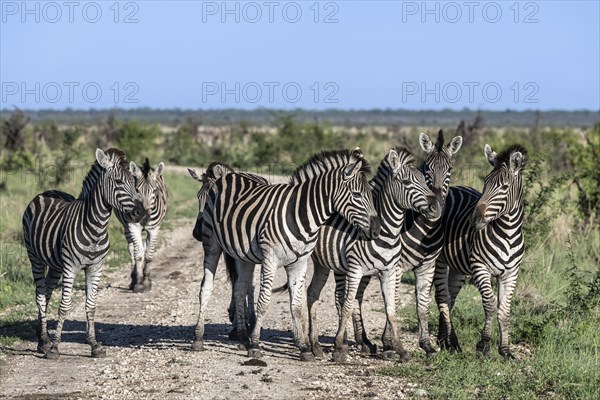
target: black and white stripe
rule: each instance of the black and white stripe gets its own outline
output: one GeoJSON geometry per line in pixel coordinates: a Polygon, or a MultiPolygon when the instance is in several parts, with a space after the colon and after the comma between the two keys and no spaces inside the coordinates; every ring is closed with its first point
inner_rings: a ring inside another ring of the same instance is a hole
{"type": "MultiPolygon", "coordinates": [[[[435,261],[440,253],[443,245],[443,231],[441,223],[441,215],[435,217],[408,210],[400,238],[401,247],[400,258],[396,279],[396,294],[399,292],[402,273],[409,270],[414,270],[416,281],[415,293],[417,314],[419,325],[419,345],[428,354],[436,353],[429,338],[428,317],[431,290],[435,267],[435,261]]],[[[426,156],[421,168],[428,186],[432,190],[443,209],[449,186],[451,173],[454,162],[454,157],[462,145],[462,136],[456,136],[445,146],[443,133],[440,129],[435,145],[427,134],[421,132],[419,140],[420,145],[426,156]]],[[[363,351],[376,352],[376,347],[368,338],[359,307],[353,314],[356,341],[363,351]]],[[[365,277],[356,295],[360,305],[370,277],[365,277]]],[[[391,343],[391,328],[387,325],[383,336],[384,348],[389,347],[391,343]]],[[[343,280],[336,276],[336,285],[338,291],[343,290],[343,280]]]]}
{"type": "Polygon", "coordinates": [[[132,262],[132,267],[130,289],[136,292],[142,292],[151,288],[150,267],[156,248],[156,244],[162,223],[167,213],[168,194],[163,178],[164,163],[160,162],[155,168],[151,168],[147,157],[141,170],[134,164],[134,174],[136,181],[136,188],[141,197],[147,216],[138,222],[129,222],[124,214],[116,209],[115,214],[123,226],[125,235],[128,245],[128,249],[132,262]],[[146,239],[142,238],[145,231],[146,239]]]}
{"type": "Polygon", "coordinates": [[[128,163],[124,153],[115,149],[110,149],[106,153],[97,148],[95,162],[83,183],[83,188],[78,200],[66,193],[58,191],[48,191],[38,195],[30,202],[23,216],[23,233],[36,287],[36,301],[38,309],[38,351],[43,352],[47,358],[57,359],[60,355],[58,347],[60,343],[63,324],[71,308],[71,299],[74,279],[77,272],[84,269],[86,277],[86,296],[87,342],[91,345],[93,358],[105,356],[105,351],[96,340],[94,320],[99,279],[102,271],[103,262],[109,250],[108,225],[112,208],[120,210],[128,221],[140,221],[146,215],[139,195],[136,191],[133,173],[133,163],[128,163]],[[48,334],[46,316],[49,300],[61,276],[64,280],[55,339],[51,342],[48,334]]]}
{"type": "Polygon", "coordinates": [[[353,224],[361,228],[365,235],[375,238],[379,233],[379,220],[374,210],[371,189],[366,177],[368,166],[359,148],[352,151],[323,152],[314,156],[294,172],[289,184],[263,185],[243,175],[231,173],[217,180],[209,196],[203,215],[202,240],[204,251],[204,276],[200,293],[200,309],[193,347],[194,351],[203,349],[204,311],[211,295],[214,276],[219,257],[223,251],[238,260],[238,279],[236,283],[236,309],[239,334],[243,344],[249,347],[249,356],[260,357],[259,338],[263,318],[270,300],[275,272],[279,266],[285,266],[290,290],[290,302],[295,342],[300,349],[302,358],[306,360],[314,359],[307,338],[307,310],[304,284],[307,260],[314,248],[320,228],[335,212],[341,214],[353,224]],[[244,308],[245,295],[256,263],[261,263],[261,278],[260,291],[256,307],[256,322],[250,338],[247,337],[244,308]]]}
{"type": "MultiPolygon", "coordinates": [[[[394,147],[382,161],[372,182],[374,203],[381,223],[380,236],[374,240],[368,240],[352,225],[341,216],[336,216],[321,228],[318,241],[313,254],[314,274],[308,290],[308,302],[310,321],[310,339],[315,355],[323,357],[323,353],[318,341],[318,331],[316,321],[317,301],[329,275],[329,271],[333,270],[337,277],[343,276],[344,280],[343,294],[337,293],[336,300],[340,316],[338,329],[335,340],[334,361],[343,362],[348,352],[344,342],[346,324],[351,315],[354,302],[362,277],[379,275],[387,320],[386,324],[391,330],[391,340],[384,348],[384,355],[391,357],[397,353],[404,359],[408,359],[408,354],[403,348],[397,331],[395,290],[396,278],[396,265],[400,259],[401,248],[400,237],[406,210],[411,209],[434,218],[441,216],[441,208],[432,191],[428,188],[423,174],[413,167],[414,158],[408,150],[394,147]]],[[[362,296],[359,300],[359,308],[362,304],[362,296]]]]}
{"type": "Polygon", "coordinates": [[[436,299],[440,313],[440,329],[438,336],[441,346],[456,351],[460,351],[460,346],[451,322],[451,312],[457,296],[465,281],[466,275],[472,275],[472,279],[482,296],[485,318],[485,322],[481,339],[477,345],[478,353],[488,354],[490,346],[493,317],[497,309],[500,334],[499,352],[506,359],[512,357],[509,347],[509,328],[510,306],[524,252],[524,242],[522,230],[523,220],[523,194],[522,173],[526,163],[527,152],[521,145],[513,145],[498,155],[486,144],[484,151],[486,159],[495,168],[486,176],[482,194],[471,188],[461,187],[451,188],[442,220],[444,227],[445,243],[437,263],[434,281],[436,288],[436,299]],[[497,299],[492,287],[492,277],[497,277],[499,298],[497,299]]]}
{"type": "MultiPolygon", "coordinates": [[[[213,189],[216,180],[230,173],[235,172],[233,168],[226,164],[221,162],[212,162],[200,177],[195,170],[187,168],[191,177],[202,184],[197,194],[199,209],[198,214],[193,232],[193,237],[200,242],[202,241],[202,233],[203,213],[209,192],[213,189]]],[[[237,325],[235,307],[235,283],[237,279],[236,259],[225,253],[224,257],[226,268],[231,286],[231,297],[230,304],[228,308],[229,318],[233,327],[228,337],[232,340],[239,340],[239,335],[237,331],[237,325]]],[[[247,310],[246,319],[248,323],[248,329],[251,330],[255,323],[254,294],[254,286],[251,282],[248,286],[247,297],[245,308],[247,310]]],[[[260,184],[269,184],[268,180],[258,175],[237,172],[260,184]]]]}

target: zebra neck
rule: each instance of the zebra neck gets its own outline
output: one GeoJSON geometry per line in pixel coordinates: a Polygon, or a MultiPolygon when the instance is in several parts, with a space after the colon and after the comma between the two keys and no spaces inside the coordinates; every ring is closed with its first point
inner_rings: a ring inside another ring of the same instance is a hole
{"type": "Polygon", "coordinates": [[[105,200],[102,191],[100,174],[92,176],[93,168],[92,170],[84,182],[84,189],[83,189],[79,199],[83,206],[82,208],[83,226],[92,226],[98,228],[97,231],[104,230],[107,228],[110,219],[112,208],[105,200]]]}
{"type": "Polygon", "coordinates": [[[321,226],[325,224],[336,212],[333,205],[333,199],[335,194],[328,183],[332,181],[331,179],[326,179],[323,175],[296,185],[297,195],[296,212],[302,222],[303,229],[308,236],[318,233],[321,226]]]}
{"type": "Polygon", "coordinates": [[[381,229],[380,236],[391,238],[396,238],[400,236],[401,230],[404,223],[406,212],[407,210],[399,206],[389,185],[386,185],[373,193],[374,199],[374,205],[380,219],[381,229]]]}

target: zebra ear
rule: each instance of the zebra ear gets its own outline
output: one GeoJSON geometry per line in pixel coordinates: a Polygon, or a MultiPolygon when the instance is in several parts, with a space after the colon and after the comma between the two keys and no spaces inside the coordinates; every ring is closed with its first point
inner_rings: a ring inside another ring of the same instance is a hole
{"type": "Polygon", "coordinates": [[[202,180],[197,174],[195,170],[188,168],[188,172],[193,179],[199,182],[202,182],[202,180]]]}
{"type": "Polygon", "coordinates": [[[497,157],[497,153],[493,151],[489,145],[487,144],[485,144],[484,150],[484,154],[487,160],[491,165],[491,166],[495,167],[495,161],[497,157]]]}
{"type": "Polygon", "coordinates": [[[98,148],[97,147],[96,154],[96,160],[100,166],[104,168],[105,169],[107,169],[113,166],[113,164],[110,159],[108,155],[102,150],[98,148]]]}
{"type": "Polygon", "coordinates": [[[509,167],[510,169],[515,175],[522,171],[524,167],[526,161],[524,155],[523,157],[522,153],[518,151],[510,155],[509,167]]]}
{"type": "Polygon", "coordinates": [[[157,177],[162,175],[164,168],[164,164],[165,163],[161,162],[156,166],[154,171],[157,177]]]}
{"type": "Polygon", "coordinates": [[[433,150],[434,146],[429,136],[425,133],[420,133],[419,140],[420,145],[424,152],[428,154],[429,153],[433,150]]]}
{"type": "Polygon", "coordinates": [[[219,164],[218,164],[213,167],[213,174],[215,177],[215,179],[218,179],[227,174],[225,169],[219,164]]]}
{"type": "Polygon", "coordinates": [[[136,162],[131,161],[129,165],[129,169],[133,176],[137,178],[141,178],[143,175],[142,171],[139,168],[135,163],[136,162]]]}
{"type": "Polygon", "coordinates": [[[390,149],[389,154],[388,152],[387,160],[394,174],[396,174],[399,170],[401,166],[399,156],[395,149],[390,149]]]}
{"type": "Polygon", "coordinates": [[[344,168],[343,172],[342,173],[343,180],[348,180],[354,177],[360,170],[362,166],[362,159],[361,161],[360,159],[355,162],[353,162],[344,168]]]}
{"type": "Polygon", "coordinates": [[[356,147],[352,152],[352,156],[357,160],[362,160],[364,157],[362,150],[358,147],[356,147]]]}
{"type": "Polygon", "coordinates": [[[455,155],[459,150],[462,146],[463,140],[462,136],[455,136],[450,142],[447,146],[448,150],[449,150],[451,155],[455,155]]]}

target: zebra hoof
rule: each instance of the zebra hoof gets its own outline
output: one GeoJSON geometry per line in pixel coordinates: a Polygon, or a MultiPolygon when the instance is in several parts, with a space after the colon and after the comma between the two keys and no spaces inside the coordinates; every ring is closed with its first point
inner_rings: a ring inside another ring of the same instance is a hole
{"type": "Polygon", "coordinates": [[[382,358],[385,360],[395,360],[396,358],[396,352],[393,350],[386,350],[382,352],[382,358]]]}
{"type": "Polygon", "coordinates": [[[239,341],[240,339],[240,337],[236,328],[234,328],[229,332],[228,336],[229,340],[234,341],[239,341]]]}
{"type": "Polygon", "coordinates": [[[60,353],[57,346],[52,346],[45,354],[44,356],[46,359],[55,360],[59,359],[60,355],[60,353]]]}
{"type": "Polygon", "coordinates": [[[92,358],[102,358],[106,357],[106,350],[103,346],[99,345],[92,347],[92,351],[91,354],[92,358]]]}
{"type": "Polygon", "coordinates": [[[334,363],[345,363],[347,358],[347,353],[343,351],[339,350],[335,350],[332,355],[334,363]]]}
{"type": "Polygon", "coordinates": [[[490,348],[490,342],[488,341],[479,341],[476,346],[476,355],[481,358],[481,357],[485,357],[489,356],[490,348]]]}
{"type": "Polygon", "coordinates": [[[258,348],[252,348],[248,350],[247,356],[251,358],[262,358],[263,356],[262,351],[258,348]]]}
{"type": "Polygon", "coordinates": [[[411,359],[411,355],[405,350],[400,350],[402,351],[398,352],[400,362],[409,362],[411,359]]]}
{"type": "Polygon", "coordinates": [[[191,350],[194,351],[204,351],[203,341],[201,340],[195,340],[192,344],[191,350]]]}
{"type": "Polygon", "coordinates": [[[50,349],[52,347],[52,343],[48,341],[49,342],[42,342],[38,343],[37,352],[42,354],[46,354],[50,349]]]}
{"type": "Polygon", "coordinates": [[[312,352],[308,351],[306,352],[301,352],[300,356],[300,360],[302,361],[309,362],[313,362],[315,361],[315,357],[312,352]]]}
{"type": "Polygon", "coordinates": [[[148,289],[142,284],[136,284],[135,286],[134,284],[132,291],[135,293],[142,293],[146,291],[148,289]]]}
{"type": "Polygon", "coordinates": [[[324,357],[324,353],[322,348],[319,344],[316,344],[312,346],[312,351],[316,359],[323,359],[324,357]]]}
{"type": "Polygon", "coordinates": [[[498,350],[500,354],[504,359],[504,361],[508,361],[516,359],[514,355],[507,349],[502,349],[502,348],[498,350]]]}

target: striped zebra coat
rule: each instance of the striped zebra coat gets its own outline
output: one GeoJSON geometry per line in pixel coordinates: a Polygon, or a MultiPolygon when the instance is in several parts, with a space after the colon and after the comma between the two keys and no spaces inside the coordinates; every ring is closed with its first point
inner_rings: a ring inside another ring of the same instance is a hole
{"type": "MultiPolygon", "coordinates": [[[[193,232],[193,237],[201,243],[202,237],[203,212],[206,205],[207,198],[210,191],[214,189],[215,182],[220,178],[230,173],[236,172],[227,164],[220,162],[212,162],[206,169],[205,173],[199,176],[195,170],[188,168],[188,172],[193,179],[203,184],[197,194],[199,210],[195,226],[193,232]]],[[[231,297],[230,304],[228,308],[229,318],[233,326],[232,330],[229,335],[230,340],[239,340],[235,309],[235,283],[237,279],[236,259],[225,253],[224,258],[228,275],[231,285],[231,297]]],[[[247,303],[244,308],[248,310],[246,317],[249,331],[253,328],[256,319],[254,307],[254,286],[251,282],[248,287],[247,296],[247,303]]],[[[270,184],[268,180],[258,175],[242,173],[237,173],[245,176],[259,184],[265,185],[270,184]]]]}
{"type": "Polygon", "coordinates": [[[381,228],[379,237],[374,240],[368,240],[352,225],[341,216],[335,216],[321,228],[313,256],[314,274],[308,290],[308,302],[310,321],[310,339],[315,355],[323,357],[323,353],[318,341],[318,331],[316,321],[317,301],[329,275],[330,270],[345,277],[345,286],[342,296],[336,296],[340,316],[333,357],[336,362],[344,362],[348,351],[345,345],[345,330],[347,322],[350,317],[358,288],[363,276],[379,275],[387,319],[386,326],[391,328],[391,344],[384,348],[384,356],[393,357],[397,352],[403,360],[409,357],[401,344],[397,330],[396,317],[395,285],[396,281],[396,265],[400,259],[400,235],[406,210],[411,209],[435,218],[441,216],[441,208],[434,194],[427,186],[423,174],[413,167],[414,158],[408,150],[394,147],[382,161],[372,182],[375,207],[380,218],[381,228]]]}
{"type": "Polygon", "coordinates": [[[132,263],[131,282],[129,288],[135,292],[142,292],[151,289],[150,266],[154,256],[159,232],[167,211],[168,195],[162,174],[164,167],[164,163],[160,162],[155,168],[151,168],[147,157],[141,170],[134,162],[134,174],[136,181],[136,189],[141,196],[143,205],[146,211],[147,217],[138,222],[130,222],[123,213],[116,209],[115,214],[123,226],[132,263]],[[143,238],[143,232],[146,232],[146,239],[143,238]]]}
{"type": "MultiPolygon", "coordinates": [[[[441,214],[436,218],[408,209],[400,237],[400,259],[396,276],[396,293],[399,293],[402,273],[412,269],[415,274],[415,293],[419,330],[419,344],[428,356],[436,352],[429,338],[428,318],[431,289],[435,270],[435,262],[442,249],[443,243],[443,227],[441,221],[441,214]]],[[[426,156],[421,168],[428,186],[432,190],[443,210],[449,188],[450,179],[454,161],[454,157],[462,145],[462,136],[456,136],[448,144],[444,146],[444,137],[441,129],[434,144],[426,133],[421,133],[419,139],[420,145],[426,156]]],[[[377,352],[377,348],[368,338],[359,307],[353,314],[356,341],[363,351],[377,352]]],[[[370,278],[366,277],[362,281],[357,294],[357,298],[360,304],[370,278]]],[[[387,324],[383,336],[384,348],[389,348],[391,341],[391,330],[387,324]]],[[[336,276],[336,287],[339,292],[343,290],[343,277],[336,276]]]]}
{"type": "Polygon", "coordinates": [[[55,359],[61,356],[58,347],[60,343],[63,324],[71,308],[71,299],[74,279],[77,272],[84,269],[86,278],[86,301],[87,333],[86,338],[91,347],[93,357],[105,357],[105,350],[96,340],[94,321],[98,284],[104,261],[109,249],[108,226],[112,208],[120,210],[129,222],[139,221],[146,216],[140,197],[135,188],[135,182],[133,174],[134,167],[133,163],[128,163],[124,153],[115,149],[110,149],[106,153],[97,148],[95,163],[84,180],[82,192],[77,199],[66,193],[58,191],[48,191],[38,195],[28,204],[23,216],[23,227],[24,241],[31,264],[36,288],[36,301],[38,309],[38,351],[44,353],[46,358],[55,359]],[[55,339],[51,343],[47,329],[46,314],[51,295],[62,275],[63,282],[62,296],[55,339]]]}
{"type": "Polygon", "coordinates": [[[294,172],[289,184],[262,185],[242,175],[230,173],[215,182],[215,191],[210,192],[203,215],[202,240],[204,251],[204,276],[200,292],[200,310],[192,350],[203,350],[204,310],[212,292],[213,279],[220,254],[225,252],[238,260],[238,279],[236,283],[236,311],[240,338],[252,357],[260,357],[259,340],[262,321],[270,299],[275,271],[280,265],[285,267],[290,287],[290,301],[295,343],[300,348],[302,360],[314,360],[306,335],[307,325],[307,314],[304,284],[307,260],[314,248],[320,227],[335,213],[343,214],[349,221],[362,229],[367,236],[376,238],[379,233],[379,221],[373,206],[371,189],[366,177],[368,166],[359,148],[352,151],[323,152],[314,156],[294,172]],[[261,283],[259,296],[256,306],[256,322],[249,339],[247,336],[244,308],[245,294],[254,269],[254,265],[261,262],[261,283]]]}
{"type": "Polygon", "coordinates": [[[497,310],[500,335],[499,352],[505,359],[512,358],[509,346],[509,322],[511,302],[524,253],[523,224],[523,192],[522,173],[526,164],[527,152],[521,145],[513,145],[498,155],[486,144],[484,151],[486,159],[494,168],[486,177],[482,194],[468,187],[451,188],[442,220],[444,227],[444,246],[437,263],[434,281],[436,288],[436,299],[440,313],[440,326],[438,337],[441,346],[457,352],[461,349],[451,321],[451,313],[457,295],[464,284],[467,275],[471,275],[475,285],[481,293],[485,315],[485,321],[481,338],[476,347],[478,354],[488,355],[490,349],[492,322],[493,317],[497,310]],[[492,287],[492,277],[497,278],[499,299],[497,299],[492,287]]]}

